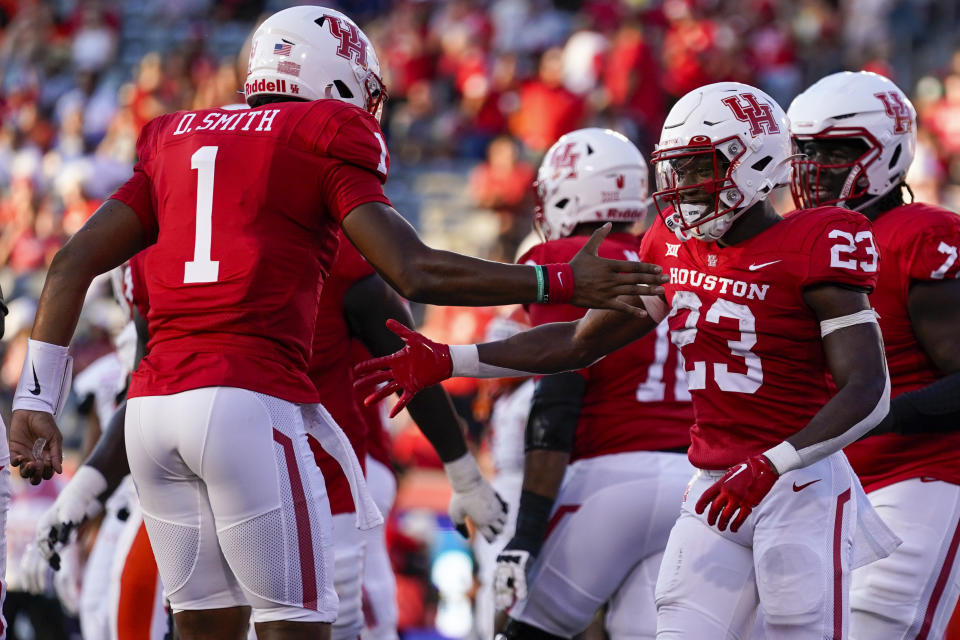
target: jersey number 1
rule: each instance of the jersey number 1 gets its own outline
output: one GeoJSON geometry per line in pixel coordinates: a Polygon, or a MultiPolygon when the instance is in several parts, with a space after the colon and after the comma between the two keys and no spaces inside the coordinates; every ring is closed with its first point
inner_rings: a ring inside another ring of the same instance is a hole
{"type": "Polygon", "coordinates": [[[184,284],[208,283],[218,281],[219,261],[211,261],[212,218],[215,161],[218,150],[218,146],[203,146],[191,156],[191,169],[197,171],[197,191],[195,240],[193,260],[185,262],[184,284]]]}

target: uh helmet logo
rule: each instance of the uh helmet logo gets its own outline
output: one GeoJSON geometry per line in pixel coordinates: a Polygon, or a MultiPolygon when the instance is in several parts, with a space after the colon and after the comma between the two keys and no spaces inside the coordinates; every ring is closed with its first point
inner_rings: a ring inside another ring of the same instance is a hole
{"type": "Polygon", "coordinates": [[[912,124],[912,119],[906,104],[902,100],[897,91],[875,93],[874,95],[883,103],[886,114],[895,120],[894,131],[898,134],[902,134],[910,131],[912,124]]]}
{"type": "Polygon", "coordinates": [[[725,98],[722,101],[732,112],[736,119],[749,124],[751,136],[757,136],[762,133],[773,134],[780,133],[780,129],[771,109],[770,105],[760,102],[753,93],[742,93],[725,98]]]}
{"type": "Polygon", "coordinates": [[[367,58],[366,43],[362,38],[358,29],[354,24],[342,21],[335,16],[323,16],[316,21],[322,27],[325,22],[329,24],[330,34],[339,40],[339,45],[335,54],[348,60],[352,60],[365,69],[368,67],[367,58]]]}

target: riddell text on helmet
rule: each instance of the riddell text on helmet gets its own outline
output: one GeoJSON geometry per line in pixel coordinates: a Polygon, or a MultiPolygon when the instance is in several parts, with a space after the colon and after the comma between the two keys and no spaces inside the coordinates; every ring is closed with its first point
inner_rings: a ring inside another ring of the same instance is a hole
{"type": "Polygon", "coordinates": [[[257,93],[269,92],[300,94],[300,88],[297,84],[290,82],[288,87],[288,81],[282,78],[277,80],[267,80],[262,78],[256,81],[245,83],[244,88],[244,92],[247,96],[257,93]]]}
{"type": "Polygon", "coordinates": [[[634,220],[643,215],[646,212],[637,208],[628,208],[624,209],[613,207],[596,212],[597,219],[613,219],[634,220]]]}
{"type": "Polygon", "coordinates": [[[719,294],[725,294],[729,293],[736,297],[745,297],[751,300],[755,299],[764,300],[770,286],[769,284],[757,284],[703,273],[694,269],[670,267],[670,283],[680,285],[688,285],[710,291],[719,288],[719,294]]]}

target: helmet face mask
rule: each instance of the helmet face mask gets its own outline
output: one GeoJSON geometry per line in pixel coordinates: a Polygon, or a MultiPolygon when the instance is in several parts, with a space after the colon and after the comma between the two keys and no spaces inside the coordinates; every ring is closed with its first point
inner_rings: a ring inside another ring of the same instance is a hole
{"type": "Polygon", "coordinates": [[[729,225],[723,218],[734,212],[744,200],[743,195],[731,177],[731,169],[746,149],[742,142],[736,137],[714,143],[704,136],[692,138],[689,146],[661,149],[654,152],[651,159],[654,163],[657,189],[654,200],[659,214],[663,217],[668,227],[686,240],[692,237],[705,238],[713,235],[722,227],[724,232],[729,225]]]}
{"type": "Polygon", "coordinates": [[[881,148],[874,136],[864,129],[833,127],[818,134],[807,136],[795,136],[794,140],[799,154],[792,163],[791,191],[797,208],[809,208],[832,205],[854,208],[868,197],[869,182],[868,173],[872,164],[880,157],[881,148]]]}
{"type": "Polygon", "coordinates": [[[792,151],[786,115],[775,101],[759,89],[738,82],[720,82],[694,89],[675,103],[666,117],[659,142],[651,156],[657,181],[657,191],[654,198],[658,211],[669,229],[683,242],[693,238],[707,242],[718,241],[744,213],[767,198],[773,189],[788,184],[792,151]]]}
{"type": "Polygon", "coordinates": [[[916,143],[916,111],[907,96],[889,79],[872,72],[836,72],[817,81],[794,99],[788,111],[791,137],[800,152],[808,156],[794,158],[791,188],[797,208],[806,208],[833,204],[861,211],[866,209],[902,184],[915,153],[916,143]]]}

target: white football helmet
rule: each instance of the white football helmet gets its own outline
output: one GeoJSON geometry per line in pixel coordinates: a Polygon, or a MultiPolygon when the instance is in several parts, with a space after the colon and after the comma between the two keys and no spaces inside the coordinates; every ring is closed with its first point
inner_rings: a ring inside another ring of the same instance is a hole
{"type": "Polygon", "coordinates": [[[667,225],[684,242],[692,237],[705,241],[715,241],[721,238],[740,215],[753,205],[765,199],[775,187],[787,184],[789,178],[791,149],[787,119],[781,107],[761,90],[737,82],[722,82],[701,87],[683,96],[669,112],[662,130],[660,141],[651,157],[655,170],[657,189],[654,200],[667,225]]]}
{"type": "Polygon", "coordinates": [[[589,222],[629,222],[643,218],[650,203],[648,195],[648,168],[642,154],[624,135],[608,129],[586,128],[571,132],[559,138],[546,153],[539,169],[536,184],[538,202],[536,220],[547,241],[570,235],[578,224],[589,222]]]}
{"type": "Polygon", "coordinates": [[[902,183],[915,154],[916,142],[916,111],[908,98],[893,82],[878,74],[862,71],[837,73],[824,77],[794,99],[788,111],[792,136],[800,152],[810,141],[857,141],[862,144],[863,152],[855,160],[825,162],[803,157],[795,158],[791,187],[797,207],[805,208],[833,204],[861,210],[902,183]]]}
{"type": "Polygon", "coordinates": [[[252,39],[244,92],[248,105],[255,96],[266,94],[283,95],[307,100],[338,99],[359,107],[380,118],[386,91],[380,76],[380,67],[376,52],[368,39],[352,20],[341,12],[318,6],[298,6],[283,10],[271,16],[258,27],[252,39]]]}

